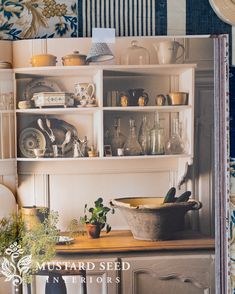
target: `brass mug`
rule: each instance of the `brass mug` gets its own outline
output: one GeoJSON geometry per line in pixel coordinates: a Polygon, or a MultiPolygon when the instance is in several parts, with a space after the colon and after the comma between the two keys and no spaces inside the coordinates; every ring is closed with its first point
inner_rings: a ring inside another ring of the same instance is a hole
{"type": "Polygon", "coordinates": [[[121,94],[120,97],[120,104],[123,108],[124,107],[128,106],[129,98],[126,94],[121,94]]]}
{"type": "Polygon", "coordinates": [[[166,102],[166,97],[162,94],[158,94],[160,95],[157,95],[155,102],[156,105],[159,106],[164,106],[166,102]]]}

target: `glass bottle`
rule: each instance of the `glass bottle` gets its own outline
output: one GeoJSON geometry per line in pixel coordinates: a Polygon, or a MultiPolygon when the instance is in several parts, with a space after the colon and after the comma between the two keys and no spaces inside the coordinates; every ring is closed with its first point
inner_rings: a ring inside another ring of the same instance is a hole
{"type": "Polygon", "coordinates": [[[180,154],[184,153],[185,147],[184,143],[181,137],[180,126],[179,120],[180,119],[176,118],[174,120],[173,118],[172,130],[171,135],[166,145],[166,150],[167,154],[180,154]]]}
{"type": "Polygon", "coordinates": [[[117,153],[118,148],[123,148],[124,145],[126,140],[126,137],[121,133],[120,128],[120,118],[115,118],[114,123],[113,132],[112,132],[110,144],[112,149],[112,154],[115,156],[119,155],[117,153]]]}
{"type": "Polygon", "coordinates": [[[137,139],[136,132],[135,120],[131,118],[129,121],[129,134],[125,144],[124,145],[124,155],[129,156],[136,156],[141,154],[142,150],[140,145],[137,139]]]}
{"type": "Polygon", "coordinates": [[[150,132],[150,154],[153,155],[160,155],[165,154],[165,137],[164,130],[160,125],[159,114],[157,111],[155,114],[154,121],[154,125],[150,132]]]}
{"type": "Polygon", "coordinates": [[[140,145],[142,150],[141,153],[143,155],[147,155],[149,151],[149,131],[147,123],[147,118],[145,114],[142,119],[142,121],[139,132],[138,137],[138,141],[140,145]]]}

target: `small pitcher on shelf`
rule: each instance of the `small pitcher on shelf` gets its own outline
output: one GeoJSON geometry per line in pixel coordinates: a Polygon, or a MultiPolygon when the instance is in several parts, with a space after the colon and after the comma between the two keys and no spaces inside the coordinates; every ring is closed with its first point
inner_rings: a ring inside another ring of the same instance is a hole
{"type": "Polygon", "coordinates": [[[179,59],[183,56],[185,49],[183,45],[176,41],[165,41],[158,43],[154,43],[153,45],[157,53],[158,60],[159,64],[174,64],[179,59]],[[178,50],[181,49],[182,51],[180,55],[178,55],[178,50]]]}
{"type": "Polygon", "coordinates": [[[132,106],[146,106],[148,104],[149,98],[148,94],[146,92],[145,93],[143,88],[139,88],[135,89],[130,89],[128,90],[129,98],[129,105],[132,106]]]}

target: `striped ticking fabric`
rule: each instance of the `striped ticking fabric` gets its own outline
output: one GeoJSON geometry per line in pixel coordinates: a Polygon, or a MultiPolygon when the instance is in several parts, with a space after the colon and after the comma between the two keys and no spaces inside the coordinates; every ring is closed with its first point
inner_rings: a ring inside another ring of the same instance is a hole
{"type": "Polygon", "coordinates": [[[92,32],[92,27],[101,28],[116,28],[116,36],[137,36],[160,35],[179,35],[188,34],[192,35],[203,34],[222,34],[227,33],[231,35],[231,26],[226,24],[217,17],[210,5],[208,0],[133,0],[78,0],[78,24],[80,37],[90,37],[92,32]]]}
{"type": "Polygon", "coordinates": [[[166,28],[167,17],[166,8],[167,10],[166,0],[78,0],[79,28],[79,36],[90,37],[92,32],[92,27],[101,28],[116,28],[116,36],[138,36],[163,35],[167,33],[166,28]]]}

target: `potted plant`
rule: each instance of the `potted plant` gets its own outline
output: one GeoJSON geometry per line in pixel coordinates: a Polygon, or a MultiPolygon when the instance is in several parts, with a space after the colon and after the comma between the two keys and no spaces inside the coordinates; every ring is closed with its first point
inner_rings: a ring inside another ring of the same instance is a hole
{"type": "Polygon", "coordinates": [[[106,229],[106,233],[108,233],[111,231],[111,227],[107,222],[107,215],[109,212],[114,213],[114,209],[103,205],[103,199],[100,197],[94,202],[95,206],[93,207],[88,208],[87,204],[85,204],[84,209],[84,216],[79,219],[81,223],[86,225],[86,229],[87,231],[88,237],[93,238],[99,238],[101,230],[104,228],[106,229]]]}

